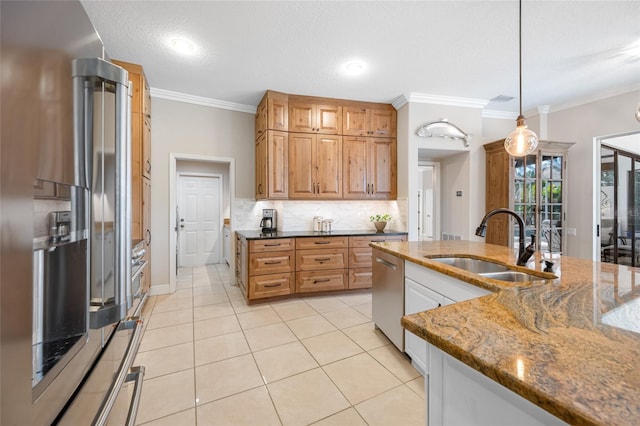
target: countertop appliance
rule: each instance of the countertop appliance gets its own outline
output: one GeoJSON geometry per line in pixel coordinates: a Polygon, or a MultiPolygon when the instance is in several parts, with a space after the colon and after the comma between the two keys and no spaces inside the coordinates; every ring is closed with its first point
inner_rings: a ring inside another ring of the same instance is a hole
{"type": "Polygon", "coordinates": [[[5,107],[1,111],[0,248],[0,324],[0,425],[105,424],[119,407],[122,384],[131,378],[136,383],[134,396],[122,407],[127,414],[119,424],[133,422],[144,369],[130,369],[142,335],[142,320],[127,317],[137,302],[132,287],[130,204],[131,193],[130,112],[130,90],[127,71],[109,62],[99,37],[80,2],[0,1],[0,39],[2,52],[1,97],[5,107]]]}
{"type": "Polygon", "coordinates": [[[404,352],[404,331],[400,323],[400,319],[404,314],[404,261],[396,256],[374,249],[372,254],[373,258],[372,269],[372,318],[375,326],[379,328],[400,351],[404,352]]]}
{"type": "Polygon", "coordinates": [[[260,223],[260,226],[263,233],[272,233],[277,231],[277,211],[274,209],[263,209],[263,216],[260,223]]]}

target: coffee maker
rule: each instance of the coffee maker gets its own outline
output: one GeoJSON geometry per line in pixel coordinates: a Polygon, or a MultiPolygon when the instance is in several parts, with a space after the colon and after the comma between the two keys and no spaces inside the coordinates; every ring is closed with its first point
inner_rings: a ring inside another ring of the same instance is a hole
{"type": "Polygon", "coordinates": [[[263,209],[263,216],[260,225],[263,233],[273,233],[277,231],[277,211],[274,209],[263,209]]]}

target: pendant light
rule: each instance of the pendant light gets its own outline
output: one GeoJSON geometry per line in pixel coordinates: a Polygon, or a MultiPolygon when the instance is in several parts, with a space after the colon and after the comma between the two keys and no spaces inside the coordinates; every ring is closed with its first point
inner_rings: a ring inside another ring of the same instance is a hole
{"type": "Polygon", "coordinates": [[[516,129],[506,137],[504,144],[505,149],[511,156],[518,157],[522,157],[534,151],[538,144],[538,138],[536,134],[527,127],[522,111],[522,0],[519,0],[519,115],[517,119],[516,129]]]}

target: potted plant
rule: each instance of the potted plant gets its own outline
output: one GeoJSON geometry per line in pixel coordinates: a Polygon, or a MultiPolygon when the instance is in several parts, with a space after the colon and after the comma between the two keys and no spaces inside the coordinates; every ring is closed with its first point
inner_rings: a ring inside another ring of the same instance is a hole
{"type": "Polygon", "coordinates": [[[375,227],[376,227],[377,232],[383,232],[383,231],[386,226],[387,222],[391,220],[391,216],[388,214],[384,214],[382,215],[378,214],[376,215],[371,215],[370,217],[370,221],[373,222],[375,227]]]}

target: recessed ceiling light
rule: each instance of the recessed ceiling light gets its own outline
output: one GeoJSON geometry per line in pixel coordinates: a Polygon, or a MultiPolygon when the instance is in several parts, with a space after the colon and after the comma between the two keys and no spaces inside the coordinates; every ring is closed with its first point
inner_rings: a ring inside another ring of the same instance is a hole
{"type": "Polygon", "coordinates": [[[191,54],[195,52],[196,48],[194,44],[189,40],[184,38],[178,37],[180,38],[172,38],[170,41],[170,46],[176,51],[183,54],[191,54]]]}
{"type": "Polygon", "coordinates": [[[344,68],[345,70],[348,75],[353,75],[353,76],[362,74],[365,70],[366,68],[364,64],[360,61],[350,61],[345,64],[344,68]]]}

